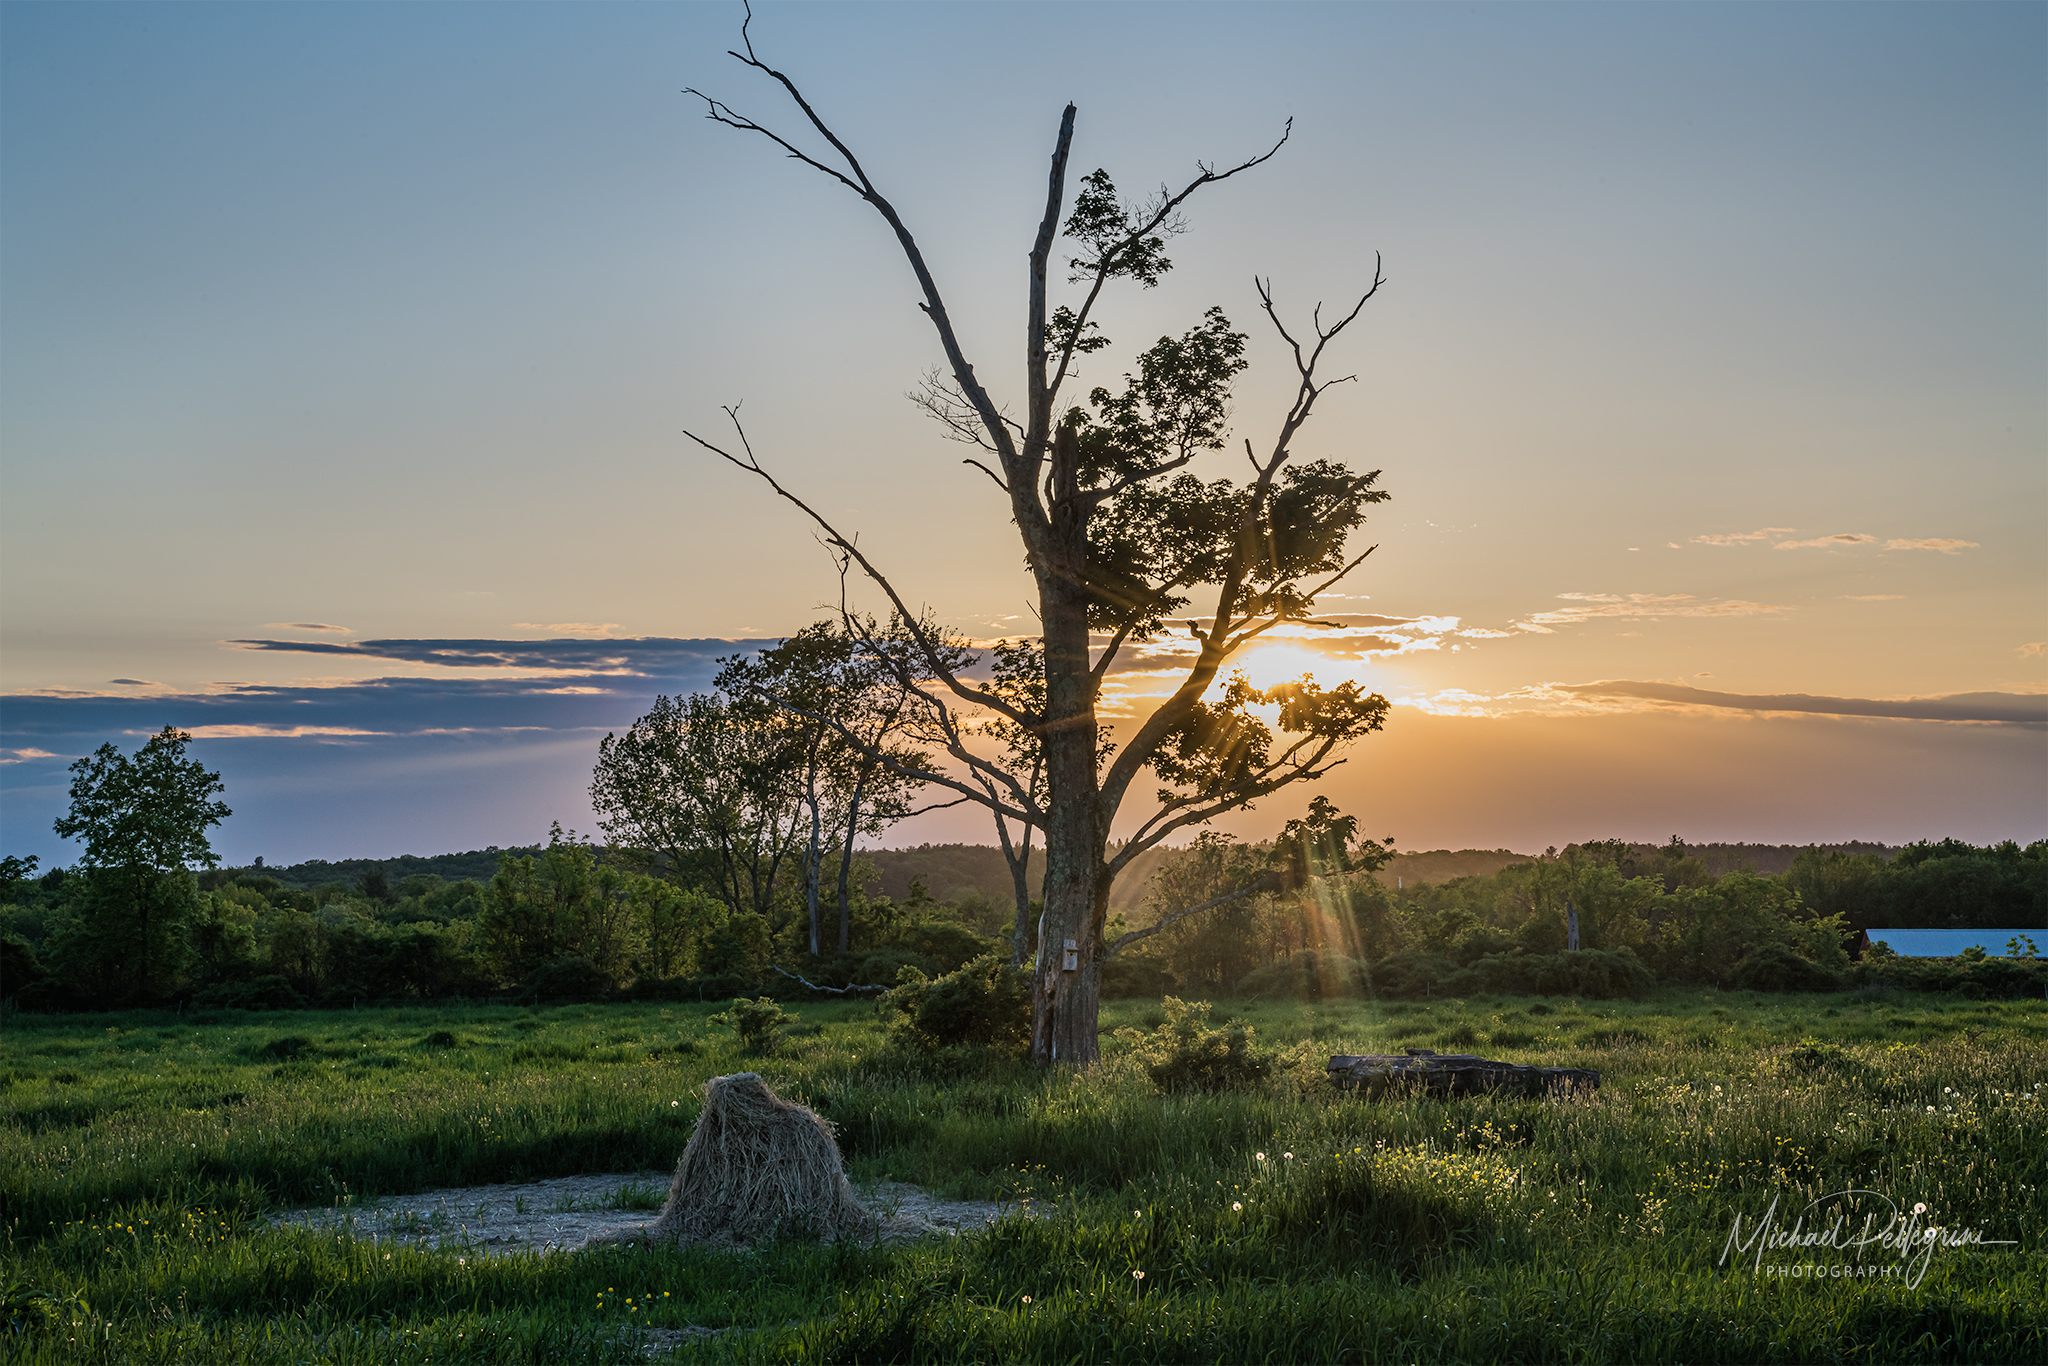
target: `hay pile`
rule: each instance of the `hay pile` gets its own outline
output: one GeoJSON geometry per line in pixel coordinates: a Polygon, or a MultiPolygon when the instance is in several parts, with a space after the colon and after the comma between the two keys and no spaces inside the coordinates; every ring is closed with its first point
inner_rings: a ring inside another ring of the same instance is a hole
{"type": "Polygon", "coordinates": [[[743,1243],[781,1236],[838,1237],[875,1235],[876,1218],[858,1202],[846,1177],[830,1125],[809,1108],[778,1098],[757,1074],[749,1072],[709,1079],[705,1084],[706,1105],[679,1160],[666,1203],[657,1222],[617,1239],[688,1243],[743,1243]]]}

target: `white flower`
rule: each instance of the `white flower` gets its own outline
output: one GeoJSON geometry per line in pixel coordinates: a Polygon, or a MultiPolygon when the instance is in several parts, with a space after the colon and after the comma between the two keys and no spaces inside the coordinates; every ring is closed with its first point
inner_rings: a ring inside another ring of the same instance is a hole
{"type": "Polygon", "coordinates": [[[1917,1215],[1925,1213],[1928,1207],[1924,1202],[1916,1202],[1913,1208],[1913,1213],[1917,1215]]]}
{"type": "Polygon", "coordinates": [[[1234,1201],[1231,1208],[1235,1212],[1241,1212],[1243,1208],[1242,1202],[1234,1201]]]}
{"type": "Polygon", "coordinates": [[[671,1108],[679,1108],[680,1100],[671,1100],[671,1108]]]}
{"type": "Polygon", "coordinates": [[[1283,1158],[1289,1160],[1293,1160],[1294,1154],[1290,1151],[1283,1153],[1283,1158]]]}
{"type": "Polygon", "coordinates": [[[1266,1160],[1266,1155],[1263,1151],[1255,1153],[1256,1160],[1263,1162],[1266,1160]]]}
{"type": "Polygon", "coordinates": [[[1143,1281],[1146,1273],[1141,1269],[1132,1271],[1133,1280],[1143,1281]]]}

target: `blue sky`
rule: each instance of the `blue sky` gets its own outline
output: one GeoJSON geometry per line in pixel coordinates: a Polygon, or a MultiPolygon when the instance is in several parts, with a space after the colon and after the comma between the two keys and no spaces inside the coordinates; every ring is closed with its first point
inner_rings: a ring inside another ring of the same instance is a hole
{"type": "MultiPolygon", "coordinates": [[[[1091,383],[1216,302],[1249,329],[1255,270],[1297,311],[1363,287],[1377,249],[1390,277],[1341,361],[1361,375],[1310,431],[1312,450],[1385,471],[1369,566],[1329,608],[1401,623],[1287,643],[1326,677],[1357,676],[1396,700],[1395,722],[1346,768],[1343,799],[1410,845],[1540,845],[1572,838],[2038,838],[2048,826],[2048,731],[2026,710],[2048,687],[2048,464],[2044,425],[2048,11],[2039,6],[762,5],[753,36],[854,143],[921,236],[984,377],[1013,378],[1027,243],[1061,104],[1081,105],[1077,161],[1135,191],[1295,135],[1271,165],[1197,198],[1163,286],[1114,299],[1091,383]],[[1941,720],[1919,700],[1987,694],[1983,717],[1941,720]]],[[[737,5],[9,5],[0,21],[0,758],[0,837],[8,851],[66,857],[50,830],[72,756],[179,723],[229,781],[228,856],[337,857],[532,841],[556,818],[575,825],[596,741],[660,692],[701,686],[717,653],[796,630],[837,593],[829,560],[785,510],[686,442],[738,401],[764,458],[847,525],[941,618],[983,638],[1028,630],[1027,585],[999,506],[902,396],[938,357],[893,244],[851,196],[701,116],[685,85],[789,127],[789,109],[730,59],[737,5]]],[[[1264,431],[1286,395],[1271,338],[1255,329],[1236,425],[1264,431]]],[[[1143,709],[1142,669],[1119,705],[1143,709]]]]}

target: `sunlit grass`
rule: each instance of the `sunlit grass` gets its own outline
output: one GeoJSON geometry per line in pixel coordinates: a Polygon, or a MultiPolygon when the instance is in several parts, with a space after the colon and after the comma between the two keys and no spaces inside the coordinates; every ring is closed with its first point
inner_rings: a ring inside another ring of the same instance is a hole
{"type": "MultiPolygon", "coordinates": [[[[973,1055],[917,1059],[892,1050],[870,1005],[799,1006],[806,1022],[775,1055],[754,1057],[706,1019],[724,1004],[393,1010],[173,1016],[9,1017],[0,1041],[0,1204],[7,1237],[1,1280],[61,1306],[50,1326],[0,1337],[9,1360],[641,1360],[642,1328],[716,1330],[660,1343],[685,1356],[778,1360],[1839,1359],[2039,1360],[2048,1354],[2048,1009],[2042,1003],[1670,992],[1639,1004],[1507,998],[1411,1003],[1218,1003],[1273,1045],[1314,1038],[1317,1054],[1423,1047],[1601,1069],[1606,1084],[1587,1101],[1360,1099],[1293,1074],[1255,1092],[1164,1096],[1115,1048],[1092,1074],[1043,1073],[973,1055]],[[874,1249],[778,1245],[744,1253],[610,1251],[492,1258],[270,1226],[270,1212],[442,1187],[670,1167],[695,1119],[703,1079],[753,1069],[834,1121],[856,1180],[910,1180],[947,1193],[1027,1202],[1047,1216],[963,1240],[874,1249]],[[1916,1288],[1890,1282],[1775,1282],[1717,1263],[1732,1219],[1852,1187],[1874,1189],[2018,1245],[1944,1253],[1916,1288]]],[[[1158,1003],[1118,1002],[1105,1009],[1106,1028],[1156,1024],[1158,1003]]]]}

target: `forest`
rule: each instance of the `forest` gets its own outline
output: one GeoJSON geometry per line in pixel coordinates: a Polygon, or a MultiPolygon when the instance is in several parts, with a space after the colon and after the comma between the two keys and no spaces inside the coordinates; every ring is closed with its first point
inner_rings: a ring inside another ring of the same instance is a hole
{"type": "MultiPolygon", "coordinates": [[[[956,845],[854,855],[847,951],[810,952],[803,881],[785,878],[761,912],[721,897],[716,873],[671,869],[662,876],[558,827],[546,845],[440,857],[166,873],[152,889],[154,914],[139,916],[131,892],[86,869],[11,876],[0,896],[0,992],[19,1009],[66,1012],[151,1004],[262,1009],[432,1000],[721,1000],[744,994],[815,1000],[829,987],[891,987],[908,976],[944,976],[990,954],[1008,961],[1013,919],[1000,850],[956,845]]],[[[2024,942],[1983,962],[1850,958],[1855,930],[1899,926],[2027,930],[2048,923],[2048,842],[1979,847],[1953,840],[1913,843],[1889,855],[1809,848],[1779,874],[1711,870],[1695,849],[1676,839],[1664,846],[1589,840],[1484,874],[1390,885],[1362,870],[1243,898],[1173,924],[1111,958],[1104,985],[1110,997],[1417,998],[1511,991],[1605,997],[1637,996],[1659,982],[1791,990],[1827,989],[1873,982],[1994,996],[2039,995],[2048,979],[2024,942]],[[1568,915],[1576,913],[1581,952],[1567,952],[1568,915]]],[[[1157,853],[1147,877],[1122,890],[1112,938],[1243,883],[1272,849],[1211,837],[1157,853]]]]}

